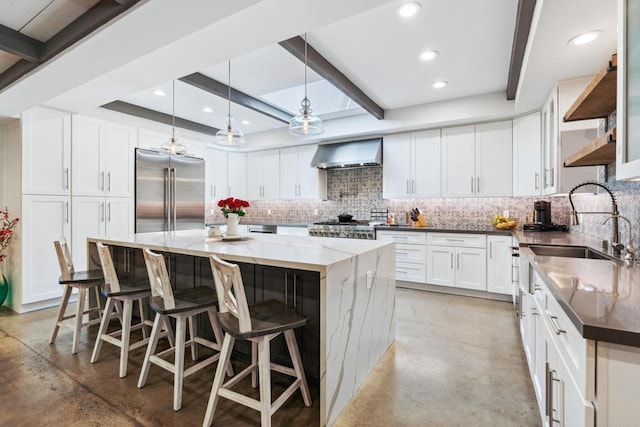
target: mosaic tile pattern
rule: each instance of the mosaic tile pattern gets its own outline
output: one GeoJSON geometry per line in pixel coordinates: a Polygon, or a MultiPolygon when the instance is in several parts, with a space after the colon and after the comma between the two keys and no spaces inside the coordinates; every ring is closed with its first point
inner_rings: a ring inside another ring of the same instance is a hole
{"type": "MultiPolygon", "coordinates": [[[[328,200],[284,201],[250,201],[251,205],[241,222],[308,224],[318,221],[334,219],[341,213],[349,213],[356,219],[370,219],[371,210],[385,209],[396,214],[400,223],[404,223],[406,212],[415,207],[422,212],[430,225],[436,227],[477,227],[489,225],[493,216],[508,210],[511,217],[520,219],[520,226],[530,220],[534,201],[539,200],[551,201],[552,210],[552,222],[570,225],[570,205],[566,196],[553,197],[483,198],[424,198],[382,199],[382,167],[363,168],[342,170],[329,170],[327,178],[328,200]]],[[[640,215],[640,182],[615,181],[615,164],[601,167],[599,181],[614,190],[620,213],[631,221],[634,241],[638,246],[640,215]]],[[[572,231],[603,239],[611,239],[611,224],[601,225],[606,215],[581,215],[581,225],[572,227],[572,231]]],[[[578,211],[611,211],[610,197],[600,189],[597,194],[576,194],[574,200],[578,211]]],[[[207,222],[224,222],[223,218],[216,206],[211,206],[213,214],[208,216],[207,222]]],[[[620,220],[620,233],[622,241],[627,243],[629,234],[626,224],[620,220]]]]}

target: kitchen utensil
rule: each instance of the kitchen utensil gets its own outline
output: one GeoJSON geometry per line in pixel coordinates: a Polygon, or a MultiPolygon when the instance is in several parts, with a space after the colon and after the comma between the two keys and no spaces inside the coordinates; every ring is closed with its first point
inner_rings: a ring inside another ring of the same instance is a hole
{"type": "Polygon", "coordinates": [[[339,222],[343,223],[347,222],[351,222],[353,217],[352,215],[345,213],[338,215],[338,218],[339,222]]]}

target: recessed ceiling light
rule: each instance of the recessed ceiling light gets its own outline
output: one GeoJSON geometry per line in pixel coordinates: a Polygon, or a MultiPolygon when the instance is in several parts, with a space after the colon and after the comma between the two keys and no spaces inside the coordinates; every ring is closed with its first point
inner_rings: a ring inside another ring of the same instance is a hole
{"type": "Polygon", "coordinates": [[[153,91],[153,94],[160,97],[166,96],[166,92],[160,89],[157,89],[153,91]]]}
{"type": "Polygon", "coordinates": [[[404,18],[408,18],[414,16],[421,11],[421,4],[414,2],[405,3],[398,7],[397,12],[400,17],[404,18]]]}
{"type": "Polygon", "coordinates": [[[420,59],[424,61],[427,61],[435,59],[438,55],[438,52],[434,50],[429,50],[424,52],[420,55],[420,59]]]}
{"type": "Polygon", "coordinates": [[[432,87],[435,88],[441,88],[445,87],[448,83],[447,81],[437,81],[433,83],[432,87]]]}
{"type": "Polygon", "coordinates": [[[242,120],[241,123],[243,125],[249,125],[250,123],[250,121],[245,119],[246,120],[242,120]]]}
{"type": "Polygon", "coordinates": [[[599,36],[600,30],[595,30],[597,31],[592,31],[584,33],[574,37],[568,41],[568,44],[577,45],[581,45],[589,43],[593,41],[599,36]]]}
{"type": "Polygon", "coordinates": [[[214,110],[210,107],[204,107],[202,111],[206,113],[212,113],[213,111],[214,110]]]}

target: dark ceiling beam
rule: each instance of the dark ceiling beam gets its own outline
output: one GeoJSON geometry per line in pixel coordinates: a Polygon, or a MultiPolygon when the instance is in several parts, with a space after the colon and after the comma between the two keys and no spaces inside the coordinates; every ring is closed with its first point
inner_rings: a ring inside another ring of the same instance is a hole
{"type": "Polygon", "coordinates": [[[530,32],[536,0],[519,0],[518,5],[511,56],[510,66],[509,70],[506,95],[508,100],[513,100],[515,98],[520,77],[526,48],[530,32]]]}
{"type": "MultiPolygon", "coordinates": [[[[335,67],[310,45],[307,43],[307,63],[309,67],[323,78],[328,81],[368,112],[378,119],[384,119],[384,109],[378,105],[340,71],[335,67]]],[[[305,58],[305,40],[298,36],[278,43],[285,49],[301,61],[304,62],[305,58]]]]}
{"type": "MultiPolygon", "coordinates": [[[[52,58],[90,34],[116,17],[129,9],[142,0],[101,0],[82,15],[68,25],[43,44],[39,58],[36,62],[30,62],[25,59],[19,61],[0,75],[0,89],[4,88],[26,74],[52,58]]],[[[2,49],[2,41],[0,41],[0,49],[2,49]]]]}
{"type": "MultiPolygon", "coordinates": [[[[293,117],[289,112],[280,109],[240,91],[233,88],[231,88],[230,98],[232,102],[267,116],[284,123],[288,123],[293,117]]],[[[213,79],[200,73],[194,73],[178,79],[181,81],[188,84],[210,93],[226,99],[229,97],[229,86],[213,79]]]]}
{"type": "MultiPolygon", "coordinates": [[[[122,101],[115,101],[101,106],[101,107],[111,110],[169,125],[173,125],[174,116],[122,101]]],[[[181,128],[205,134],[214,136],[219,129],[175,116],[175,126],[181,128]]]]}
{"type": "Polygon", "coordinates": [[[10,53],[28,61],[35,62],[40,61],[44,44],[40,41],[0,24],[0,50],[10,53]]]}

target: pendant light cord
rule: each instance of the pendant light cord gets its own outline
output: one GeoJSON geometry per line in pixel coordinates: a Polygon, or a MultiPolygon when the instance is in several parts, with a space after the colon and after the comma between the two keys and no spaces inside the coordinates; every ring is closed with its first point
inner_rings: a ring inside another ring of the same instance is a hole
{"type": "Polygon", "coordinates": [[[307,34],[305,31],[304,39],[305,43],[304,47],[305,61],[304,80],[304,87],[305,91],[304,94],[304,98],[307,99],[307,34]]]}
{"type": "Polygon", "coordinates": [[[175,140],[175,80],[173,80],[172,83],[172,140],[175,140]]]}
{"type": "Polygon", "coordinates": [[[231,92],[231,72],[230,59],[228,62],[228,123],[229,127],[230,125],[230,108],[231,100],[230,102],[231,92]]]}

